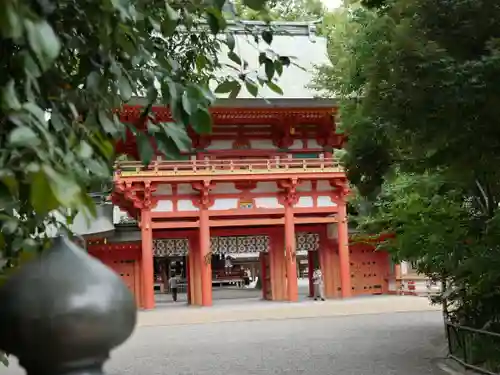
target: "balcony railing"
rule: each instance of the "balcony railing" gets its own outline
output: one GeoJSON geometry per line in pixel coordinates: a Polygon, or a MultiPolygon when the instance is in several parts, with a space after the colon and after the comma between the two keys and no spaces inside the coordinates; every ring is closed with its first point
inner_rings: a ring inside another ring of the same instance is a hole
{"type": "Polygon", "coordinates": [[[116,173],[122,177],[137,176],[150,177],[173,176],[206,175],[232,175],[269,174],[306,173],[341,173],[345,171],[337,159],[327,158],[309,159],[250,159],[228,160],[200,160],[178,161],[156,161],[147,166],[145,166],[139,162],[120,162],[116,164],[115,169],[116,173]]]}

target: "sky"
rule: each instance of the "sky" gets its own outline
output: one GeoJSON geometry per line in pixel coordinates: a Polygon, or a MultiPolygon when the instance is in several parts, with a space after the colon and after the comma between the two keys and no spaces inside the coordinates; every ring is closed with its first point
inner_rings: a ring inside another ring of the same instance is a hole
{"type": "Polygon", "coordinates": [[[336,8],[337,7],[341,5],[342,1],[343,0],[322,0],[325,5],[330,9],[336,8]]]}

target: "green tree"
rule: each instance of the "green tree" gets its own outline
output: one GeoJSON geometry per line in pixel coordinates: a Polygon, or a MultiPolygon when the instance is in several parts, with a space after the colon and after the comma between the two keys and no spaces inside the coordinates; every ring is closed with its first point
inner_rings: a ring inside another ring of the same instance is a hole
{"type": "Polygon", "coordinates": [[[267,3],[267,8],[264,10],[255,10],[244,6],[244,0],[238,0],[234,2],[237,15],[242,19],[249,20],[254,20],[269,19],[277,21],[317,21],[322,19],[325,12],[325,8],[321,0],[269,0],[267,3]]]}
{"type": "Polygon", "coordinates": [[[352,2],[334,14],[336,22],[326,26],[332,66],[318,68],[315,85],[324,90],[325,95],[337,97],[340,104],[342,129],[349,137],[344,161],[351,181],[357,188],[358,195],[352,203],[358,208],[357,222],[368,231],[390,231],[397,236],[382,245],[392,249],[397,257],[417,261],[420,271],[436,279],[446,278],[450,286],[447,296],[454,304],[453,317],[466,324],[498,330],[494,323],[500,318],[497,266],[500,260],[498,228],[500,190],[498,184],[499,140],[499,107],[493,104],[500,96],[495,79],[500,73],[500,51],[497,32],[500,28],[500,8],[490,1],[472,1],[391,0],[383,2],[377,1],[352,2]]]}

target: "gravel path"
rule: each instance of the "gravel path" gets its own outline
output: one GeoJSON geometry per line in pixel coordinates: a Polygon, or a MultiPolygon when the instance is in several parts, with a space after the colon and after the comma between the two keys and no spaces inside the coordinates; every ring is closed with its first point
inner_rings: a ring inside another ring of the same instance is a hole
{"type": "MultiPolygon", "coordinates": [[[[388,313],[292,319],[231,322],[164,326],[140,326],[129,341],[115,352],[105,367],[109,375],[261,375],[281,374],[294,375],[420,375],[433,373],[432,359],[439,355],[444,346],[442,315],[437,311],[388,313]]],[[[20,375],[24,372],[13,362],[9,368],[0,370],[0,375],[20,375]]]]}
{"type": "Polygon", "coordinates": [[[107,368],[110,375],[154,375],[158,374],[179,375],[255,375],[259,374],[318,375],[389,375],[393,374],[408,375],[431,374],[433,370],[430,360],[436,356],[442,347],[443,333],[442,317],[439,312],[418,312],[307,319],[296,319],[275,321],[238,322],[162,327],[140,327],[131,340],[114,354],[107,368]]]}

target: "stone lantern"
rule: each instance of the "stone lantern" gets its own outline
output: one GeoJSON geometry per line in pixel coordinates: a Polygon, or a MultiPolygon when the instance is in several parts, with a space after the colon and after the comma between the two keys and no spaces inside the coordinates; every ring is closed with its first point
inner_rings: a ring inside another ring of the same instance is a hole
{"type": "Polygon", "coordinates": [[[64,237],[59,237],[54,240],[53,247],[41,254],[39,258],[23,266],[4,283],[0,290],[0,350],[17,357],[29,375],[48,374],[99,374],[112,349],[120,345],[131,335],[136,323],[136,307],[133,297],[118,275],[90,256],[82,249],[64,237]]]}

